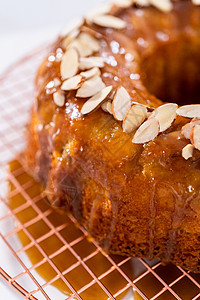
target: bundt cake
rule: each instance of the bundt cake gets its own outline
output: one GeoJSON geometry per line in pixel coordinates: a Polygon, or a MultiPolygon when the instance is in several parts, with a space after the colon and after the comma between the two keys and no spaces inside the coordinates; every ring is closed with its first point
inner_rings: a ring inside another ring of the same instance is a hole
{"type": "Polygon", "coordinates": [[[193,272],[200,272],[200,103],[200,16],[200,1],[140,0],[119,0],[114,3],[89,13],[85,19],[77,21],[73,27],[68,27],[50,49],[49,54],[40,67],[36,78],[35,99],[30,123],[27,132],[27,146],[24,153],[25,164],[31,174],[44,185],[49,201],[53,207],[71,211],[80,224],[84,226],[92,237],[109,253],[152,259],[159,258],[165,263],[171,262],[193,272]]]}

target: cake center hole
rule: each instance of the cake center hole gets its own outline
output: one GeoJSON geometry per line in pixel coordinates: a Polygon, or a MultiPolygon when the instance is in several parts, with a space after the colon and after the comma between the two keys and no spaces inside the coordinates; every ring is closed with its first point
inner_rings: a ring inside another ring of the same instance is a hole
{"type": "Polygon", "coordinates": [[[143,60],[141,66],[143,82],[149,91],[164,102],[174,102],[179,104],[179,105],[196,103],[200,103],[200,53],[199,49],[200,43],[197,41],[192,41],[188,38],[181,38],[179,41],[165,45],[160,45],[154,53],[143,60]]]}

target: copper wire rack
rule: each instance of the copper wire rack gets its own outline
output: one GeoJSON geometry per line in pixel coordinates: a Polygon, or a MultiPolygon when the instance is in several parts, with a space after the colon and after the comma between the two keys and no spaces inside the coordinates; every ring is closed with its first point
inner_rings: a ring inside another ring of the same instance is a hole
{"type": "Polygon", "coordinates": [[[24,147],[24,127],[28,120],[30,108],[34,98],[34,83],[35,71],[47,52],[47,48],[43,47],[21,60],[8,69],[0,78],[0,118],[1,122],[0,131],[0,247],[4,251],[0,261],[0,276],[25,299],[49,299],[53,300],[72,299],[88,299],[88,292],[95,287],[95,293],[92,299],[190,299],[200,299],[200,276],[185,271],[181,268],[170,265],[164,267],[158,260],[150,261],[143,259],[134,259],[127,257],[107,256],[94,240],[88,241],[88,235],[84,228],[78,227],[74,218],[70,215],[65,217],[66,221],[56,224],[52,220],[51,215],[57,213],[46,203],[44,194],[36,189],[37,183],[29,176],[25,182],[20,181],[25,171],[18,155],[24,147]],[[71,264],[64,270],[58,267],[54,259],[65,252],[73,258],[71,264]],[[60,245],[50,253],[43,251],[42,242],[52,237],[56,238],[60,245]],[[41,222],[47,228],[46,233],[36,239],[29,228],[37,222],[41,222]],[[48,280],[39,275],[37,269],[44,264],[48,264],[53,271],[54,276],[48,280]],[[35,247],[41,258],[33,264],[27,256],[27,250],[35,247]],[[15,207],[10,207],[8,198],[20,195],[24,199],[23,203],[15,207]],[[34,216],[24,222],[20,221],[19,214],[29,208],[33,210],[34,216]],[[68,295],[60,291],[53,284],[58,281],[62,282],[62,286],[66,286],[68,295]],[[19,231],[29,237],[26,245],[19,243],[19,231]],[[97,256],[106,262],[99,271],[94,262],[97,256]],[[80,253],[81,243],[86,243],[90,244],[88,252],[80,253]],[[70,240],[62,234],[63,230],[69,233],[72,229],[76,232],[70,240]],[[8,169],[7,164],[15,157],[15,166],[12,171],[8,169]],[[70,273],[80,274],[81,280],[74,280],[70,273]],[[134,270],[131,276],[127,270],[127,266],[131,264],[134,270]],[[112,286],[108,286],[106,280],[109,276],[112,286]],[[10,182],[11,190],[8,189],[8,181],[10,182]],[[116,277],[121,279],[116,281],[116,277]]]}

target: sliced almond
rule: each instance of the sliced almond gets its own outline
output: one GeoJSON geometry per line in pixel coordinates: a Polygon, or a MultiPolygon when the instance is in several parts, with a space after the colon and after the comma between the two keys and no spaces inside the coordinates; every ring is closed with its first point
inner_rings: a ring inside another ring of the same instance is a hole
{"type": "Polygon", "coordinates": [[[76,97],[84,98],[88,97],[92,97],[93,96],[99,92],[106,87],[100,76],[95,76],[88,80],[83,83],[83,84],[77,92],[76,95],[76,97]]]}
{"type": "Polygon", "coordinates": [[[86,44],[81,42],[79,39],[75,39],[69,46],[71,48],[75,48],[79,54],[81,56],[79,57],[84,57],[91,56],[93,54],[93,50],[87,45],[86,44]]]}
{"type": "Polygon", "coordinates": [[[94,8],[87,13],[86,18],[87,22],[91,23],[94,17],[99,15],[103,15],[109,13],[111,9],[112,5],[112,3],[104,3],[104,4],[99,6],[95,8],[94,8]]]}
{"type": "Polygon", "coordinates": [[[51,89],[57,87],[61,84],[61,81],[57,78],[55,78],[49,82],[48,83],[46,86],[46,89],[51,89]]]}
{"type": "Polygon", "coordinates": [[[101,107],[104,111],[109,113],[112,114],[112,105],[111,101],[108,101],[104,102],[101,106],[101,107]]]}
{"type": "Polygon", "coordinates": [[[200,119],[195,119],[193,120],[189,123],[188,123],[182,127],[181,133],[183,134],[186,139],[190,139],[191,132],[192,128],[196,125],[200,125],[200,119]]]}
{"type": "Polygon", "coordinates": [[[131,98],[129,94],[125,88],[123,87],[119,87],[121,88],[118,88],[115,94],[112,104],[112,108],[113,114],[116,120],[122,121],[130,108],[131,108],[131,98]]]}
{"type": "Polygon", "coordinates": [[[85,79],[89,79],[95,76],[99,76],[101,73],[100,69],[97,67],[95,67],[87,71],[83,72],[82,72],[79,74],[85,78],[85,79]]]}
{"type": "Polygon", "coordinates": [[[92,37],[92,36],[87,33],[81,33],[78,38],[73,41],[70,45],[70,47],[75,48],[78,52],[81,57],[85,57],[90,56],[95,52],[99,51],[100,49],[100,44],[98,40],[92,37]]]}
{"type": "Polygon", "coordinates": [[[192,128],[191,137],[191,142],[192,144],[196,149],[200,150],[200,125],[196,125],[192,128]]]}
{"type": "Polygon", "coordinates": [[[56,78],[53,79],[54,83],[54,87],[57,87],[61,85],[61,83],[60,79],[56,77],[56,78]]]}
{"type": "Polygon", "coordinates": [[[152,117],[152,113],[151,112],[147,112],[147,115],[149,119],[150,117],[151,115],[152,117]]]}
{"type": "Polygon", "coordinates": [[[112,111],[112,105],[111,101],[107,101],[107,107],[106,108],[109,114],[110,112],[111,116],[113,114],[112,111]]]}
{"type": "Polygon", "coordinates": [[[97,25],[102,27],[106,27],[116,29],[122,29],[126,28],[126,22],[123,20],[114,16],[110,15],[98,15],[94,17],[93,16],[92,22],[97,25]]]}
{"type": "Polygon", "coordinates": [[[113,90],[110,94],[109,96],[109,100],[111,103],[111,105],[114,98],[116,91],[117,90],[113,90]]]}
{"type": "Polygon", "coordinates": [[[200,0],[192,0],[192,3],[195,5],[200,5],[200,0]]]}
{"type": "Polygon", "coordinates": [[[94,67],[103,68],[104,66],[104,61],[103,57],[100,57],[92,56],[90,57],[81,57],[80,60],[79,68],[82,70],[86,70],[90,69],[94,67]]]}
{"type": "Polygon", "coordinates": [[[64,39],[62,42],[62,46],[66,51],[67,49],[71,44],[77,37],[79,35],[80,31],[79,29],[76,29],[73,31],[66,37],[64,39]]]}
{"type": "Polygon", "coordinates": [[[84,32],[82,32],[79,36],[79,40],[83,43],[87,45],[94,51],[92,52],[98,52],[100,49],[100,44],[99,40],[98,40],[89,34],[84,32]]]}
{"type": "Polygon", "coordinates": [[[113,114],[112,107],[112,102],[114,98],[114,96],[116,92],[114,89],[109,95],[107,101],[102,104],[101,106],[104,111],[110,113],[111,115],[113,114]]]}
{"type": "Polygon", "coordinates": [[[159,107],[152,112],[152,116],[156,118],[159,122],[160,128],[160,132],[164,132],[165,131],[171,126],[173,122],[176,117],[176,110],[178,109],[178,105],[174,103],[168,103],[159,107]]]}
{"type": "Polygon", "coordinates": [[[182,157],[186,160],[187,160],[193,156],[194,146],[191,144],[189,144],[185,146],[182,150],[182,157]]]}
{"type": "Polygon", "coordinates": [[[131,6],[133,4],[133,0],[115,0],[113,3],[118,6],[123,8],[127,8],[131,6]]]}
{"type": "Polygon", "coordinates": [[[146,107],[143,106],[138,104],[139,105],[133,105],[129,110],[124,118],[122,127],[124,132],[129,133],[137,129],[143,122],[147,117],[147,111],[146,107]]]}
{"type": "Polygon", "coordinates": [[[62,107],[64,105],[65,101],[65,97],[63,93],[59,92],[55,92],[53,95],[53,99],[55,104],[60,107],[62,107]]]}
{"type": "Polygon", "coordinates": [[[112,86],[110,86],[103,88],[103,89],[87,101],[86,101],[81,110],[81,113],[84,115],[88,114],[93,111],[100,106],[102,102],[106,99],[112,90],[112,86]]]}
{"type": "Polygon", "coordinates": [[[153,140],[155,138],[156,138],[159,132],[159,123],[158,121],[154,116],[143,123],[138,129],[135,134],[133,139],[133,143],[138,144],[143,144],[153,140]]]}
{"type": "Polygon", "coordinates": [[[61,63],[60,68],[61,75],[63,79],[67,79],[73,77],[78,71],[78,64],[79,64],[78,60],[79,60],[77,51],[75,49],[71,48],[72,49],[68,49],[63,56],[62,59],[61,63]]]}
{"type": "Polygon", "coordinates": [[[168,12],[170,12],[172,10],[173,6],[170,0],[149,0],[150,5],[151,4],[160,10],[167,13],[168,12]]]}
{"type": "Polygon", "coordinates": [[[65,91],[74,90],[78,89],[83,84],[84,80],[84,79],[81,75],[77,75],[75,76],[70,78],[64,81],[61,87],[61,89],[65,91]]]}
{"type": "Polygon", "coordinates": [[[105,103],[102,103],[101,107],[103,111],[107,112],[107,102],[103,102],[105,103]]]}
{"type": "Polygon", "coordinates": [[[77,18],[79,19],[75,19],[73,20],[69,23],[67,25],[63,30],[60,35],[62,37],[68,36],[66,35],[73,33],[71,32],[75,31],[83,25],[84,21],[84,19],[82,18],[77,18]]]}
{"type": "Polygon", "coordinates": [[[192,104],[190,105],[186,105],[181,107],[177,109],[177,114],[183,117],[192,118],[200,118],[200,104],[192,104]]]}
{"type": "Polygon", "coordinates": [[[149,6],[149,0],[133,0],[133,3],[137,4],[141,6],[145,6],[143,7],[149,6]]]}

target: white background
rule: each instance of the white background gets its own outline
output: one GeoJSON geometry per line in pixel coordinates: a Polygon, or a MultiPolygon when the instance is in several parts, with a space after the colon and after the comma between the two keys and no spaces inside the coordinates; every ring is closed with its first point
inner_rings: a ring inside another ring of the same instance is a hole
{"type": "Polygon", "coordinates": [[[17,58],[22,56],[39,45],[45,43],[45,41],[53,39],[66,24],[70,20],[79,16],[82,16],[90,9],[105,1],[106,0],[0,0],[0,75],[3,70],[17,58]]]}
{"type": "MultiPolygon", "coordinates": [[[[0,74],[16,60],[20,58],[27,53],[40,45],[44,44],[47,41],[53,40],[63,27],[72,19],[82,15],[92,8],[105,1],[103,0],[0,0],[0,74]]],[[[12,300],[23,299],[19,296],[0,279],[0,299],[5,300],[7,299],[12,300]]],[[[0,255],[2,255],[1,248],[0,250],[0,255]]]]}

